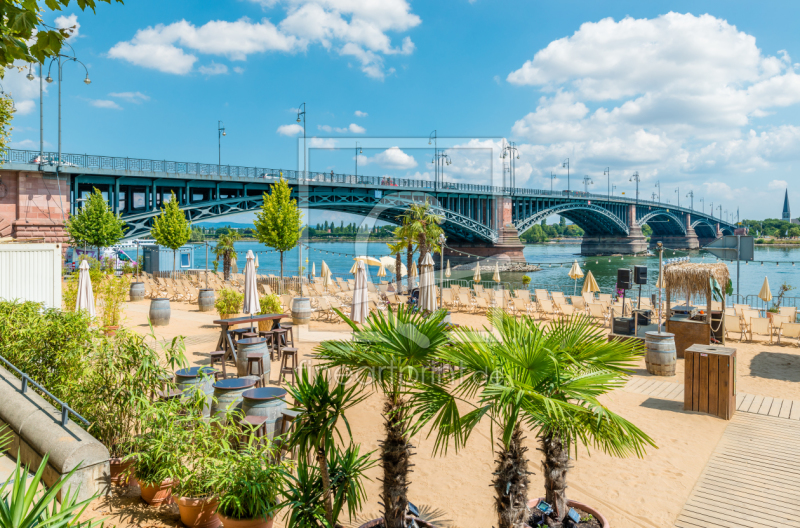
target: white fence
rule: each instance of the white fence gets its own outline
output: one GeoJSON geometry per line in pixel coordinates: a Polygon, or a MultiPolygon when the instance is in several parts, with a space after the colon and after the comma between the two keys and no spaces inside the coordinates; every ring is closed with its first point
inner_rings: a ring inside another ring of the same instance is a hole
{"type": "Polygon", "coordinates": [[[15,244],[0,244],[0,299],[11,300],[33,301],[42,303],[49,308],[62,308],[62,249],[60,244],[15,244]]]}

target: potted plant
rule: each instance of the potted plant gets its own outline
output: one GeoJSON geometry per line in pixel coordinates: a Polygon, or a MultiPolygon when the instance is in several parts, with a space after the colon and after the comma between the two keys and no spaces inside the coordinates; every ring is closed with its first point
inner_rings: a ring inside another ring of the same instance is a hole
{"type": "Polygon", "coordinates": [[[385,436],[381,443],[381,462],[383,472],[381,500],[384,508],[383,525],[387,528],[405,528],[408,502],[407,492],[413,447],[411,443],[412,427],[408,419],[407,387],[416,380],[432,375],[438,350],[449,342],[447,329],[443,322],[446,312],[439,310],[426,317],[400,304],[396,313],[389,309],[385,317],[381,312],[372,312],[361,327],[337,310],[339,316],[352,327],[352,339],[337,341],[324,341],[316,349],[317,357],[321,359],[323,367],[345,368],[354,373],[358,382],[370,384],[384,395],[384,418],[385,436]]]}
{"type": "Polygon", "coordinates": [[[101,311],[101,320],[104,332],[108,335],[113,336],[119,328],[121,317],[121,306],[129,294],[130,278],[126,276],[115,277],[114,275],[109,275],[105,280],[101,282],[99,292],[99,303],[101,311]]]}
{"type": "Polygon", "coordinates": [[[299,413],[294,421],[294,431],[286,440],[286,448],[296,450],[298,457],[296,473],[287,472],[286,476],[292,481],[285,491],[287,509],[286,528],[328,528],[337,526],[339,518],[346,509],[351,520],[357,514],[367,497],[362,484],[365,472],[375,464],[370,459],[371,453],[361,455],[357,444],[353,443],[345,411],[364,400],[358,383],[347,386],[348,377],[329,375],[330,370],[320,369],[312,376],[305,365],[299,370],[295,386],[286,385],[288,394],[295,402],[294,410],[299,413]],[[345,448],[337,444],[336,439],[344,440],[345,431],[350,442],[345,448]],[[337,430],[340,421],[343,427],[337,430]]]}
{"type": "Polygon", "coordinates": [[[500,432],[493,483],[499,528],[511,528],[526,523],[535,527],[540,519],[549,526],[561,527],[571,507],[590,514],[605,527],[609,526],[597,511],[567,499],[566,492],[570,457],[575,457],[579,445],[589,445],[614,456],[643,455],[646,446],[655,446],[653,440],[635,426],[600,403],[597,397],[624,385],[642,352],[641,345],[633,341],[607,340],[603,332],[583,316],[551,322],[545,329],[527,315],[517,318],[499,310],[491,310],[489,318],[497,334],[466,329],[454,330],[454,346],[440,348],[441,361],[461,366],[447,374],[419,385],[413,401],[421,424],[434,422],[432,433],[436,434],[436,451],[444,451],[450,443],[460,449],[483,417],[490,418],[500,432]],[[530,512],[540,501],[528,497],[529,476],[527,449],[523,443],[522,423],[536,434],[543,453],[544,500],[552,509],[543,519],[530,512]],[[462,415],[460,409],[474,401],[471,411],[462,415]]]}
{"type": "MultiPolygon", "coordinates": [[[[257,315],[274,314],[278,314],[282,311],[280,299],[278,295],[275,293],[261,296],[260,301],[260,309],[257,315]]],[[[258,321],[258,325],[259,331],[264,332],[271,330],[273,322],[268,320],[266,321],[258,321]]]]}
{"type": "Polygon", "coordinates": [[[214,488],[219,490],[219,502],[217,513],[225,528],[272,528],[274,516],[281,505],[281,498],[286,482],[286,475],[289,469],[282,463],[275,464],[276,448],[271,442],[250,435],[246,443],[235,446],[231,449],[224,449],[221,455],[219,469],[213,483],[214,488]]]}
{"type": "Polygon", "coordinates": [[[224,288],[218,292],[218,296],[215,302],[215,308],[222,319],[231,318],[240,312],[244,299],[244,294],[229,288],[224,288]]]}
{"type": "Polygon", "coordinates": [[[531,281],[531,277],[527,275],[524,275],[522,278],[522,284],[527,287],[528,286],[530,285],[531,281]]]}
{"type": "Polygon", "coordinates": [[[774,299],[773,304],[767,311],[767,317],[772,320],[772,315],[780,313],[780,308],[784,298],[785,294],[794,289],[794,287],[785,282],[779,287],[778,295],[774,299]]]}

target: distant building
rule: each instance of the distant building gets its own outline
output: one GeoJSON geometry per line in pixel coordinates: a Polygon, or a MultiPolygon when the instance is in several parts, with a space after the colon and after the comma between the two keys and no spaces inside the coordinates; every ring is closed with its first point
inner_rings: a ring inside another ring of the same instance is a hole
{"type": "Polygon", "coordinates": [[[791,221],[791,217],[789,201],[788,194],[788,189],[786,189],[782,214],[782,220],[787,221],[791,221]]]}

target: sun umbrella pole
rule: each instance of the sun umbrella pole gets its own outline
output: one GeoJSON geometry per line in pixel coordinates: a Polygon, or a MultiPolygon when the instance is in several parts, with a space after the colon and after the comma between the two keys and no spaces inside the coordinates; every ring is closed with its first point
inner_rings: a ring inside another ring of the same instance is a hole
{"type": "MultiPolygon", "coordinates": [[[[661,242],[658,243],[659,261],[659,283],[663,288],[663,247],[661,242]]],[[[661,321],[662,311],[661,312],[662,297],[661,286],[658,290],[658,320],[659,324],[658,328],[658,332],[661,333],[661,321]]]]}

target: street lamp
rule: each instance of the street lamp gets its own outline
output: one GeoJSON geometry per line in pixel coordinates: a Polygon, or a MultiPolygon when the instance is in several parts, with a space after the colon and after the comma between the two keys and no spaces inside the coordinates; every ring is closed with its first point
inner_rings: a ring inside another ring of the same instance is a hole
{"type": "Polygon", "coordinates": [[[638,171],[637,171],[630,177],[629,181],[636,181],[636,202],[637,208],[638,210],[639,189],[638,190],[640,179],[640,177],[638,171]]]}
{"type": "Polygon", "coordinates": [[[605,173],[603,174],[607,176],[608,192],[608,200],[610,201],[611,192],[610,177],[610,167],[607,167],[604,172],[605,173]]]}
{"type": "Polygon", "coordinates": [[[556,179],[556,176],[552,170],[551,173],[550,177],[551,181],[551,194],[553,191],[553,180],[556,179]]]}
{"type": "Polygon", "coordinates": [[[652,201],[656,201],[657,194],[654,191],[651,196],[652,201]]]}
{"type": "Polygon", "coordinates": [[[569,166],[570,168],[569,158],[566,158],[562,164],[562,168],[566,168],[568,173],[568,195],[570,190],[570,185],[569,166]]]}
{"type": "Polygon", "coordinates": [[[443,300],[444,278],[444,250],[446,238],[444,233],[440,233],[438,240],[440,245],[440,300],[440,309],[443,309],[443,300]]]}
{"type": "MultiPolygon", "coordinates": [[[[437,132],[435,129],[429,136],[429,145],[434,144],[434,160],[438,152],[438,143],[437,132]]],[[[438,164],[435,164],[434,185],[434,190],[436,190],[439,185],[438,164]]]]}
{"type": "Polygon", "coordinates": [[[693,199],[694,195],[693,190],[687,193],[686,197],[690,197],[691,199],[691,209],[693,212],[693,199]]]}
{"type": "Polygon", "coordinates": [[[658,188],[658,201],[661,202],[661,194],[660,181],[658,181],[655,183],[655,187],[658,188]]]}
{"type": "Polygon", "coordinates": [[[356,141],[355,146],[355,175],[357,180],[357,176],[358,156],[359,154],[363,154],[363,150],[361,150],[359,146],[358,141],[356,141]]]}
{"type": "Polygon", "coordinates": [[[589,184],[593,184],[593,182],[589,176],[587,175],[584,176],[583,180],[585,188],[585,194],[588,194],[588,186],[589,184]]]}
{"type": "Polygon", "coordinates": [[[677,203],[678,207],[680,207],[680,191],[678,186],[675,191],[677,194],[678,199],[677,197],[678,202],[677,203]]]}
{"type": "Polygon", "coordinates": [[[519,153],[517,148],[515,142],[509,142],[509,144],[503,148],[501,159],[509,158],[510,179],[510,183],[509,187],[513,189],[515,186],[515,163],[514,159],[519,159],[519,153]],[[516,154],[516,158],[515,158],[514,154],[516,154]]]}
{"type": "Polygon", "coordinates": [[[616,188],[616,185],[612,185],[611,188],[611,195],[614,195],[614,192],[616,188]]]}
{"type": "Polygon", "coordinates": [[[305,178],[306,166],[306,103],[304,102],[298,107],[297,116],[297,123],[301,123],[301,117],[302,115],[303,131],[303,137],[304,141],[303,146],[304,146],[303,165],[303,172],[305,178]]]}
{"type": "Polygon", "coordinates": [[[700,198],[701,206],[701,212],[704,213],[704,198],[700,198]]]}
{"type": "Polygon", "coordinates": [[[218,120],[218,166],[221,166],[221,137],[226,135],[226,130],[222,122],[218,120]]]}

